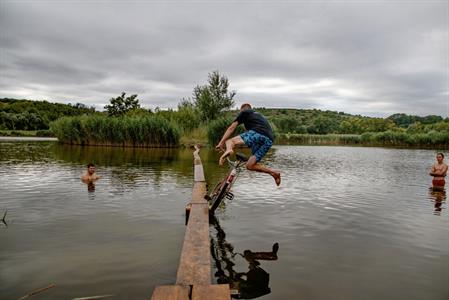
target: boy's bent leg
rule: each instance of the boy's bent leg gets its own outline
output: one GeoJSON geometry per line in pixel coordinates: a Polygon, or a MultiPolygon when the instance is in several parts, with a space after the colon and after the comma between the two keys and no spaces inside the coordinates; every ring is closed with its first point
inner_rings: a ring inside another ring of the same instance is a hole
{"type": "Polygon", "coordinates": [[[223,165],[226,158],[227,157],[233,153],[233,148],[237,145],[245,144],[242,138],[239,135],[227,140],[225,143],[226,145],[226,149],[222,156],[220,157],[219,161],[219,165],[223,165]]]}
{"type": "Polygon", "coordinates": [[[277,186],[279,186],[281,182],[281,176],[280,172],[275,171],[270,169],[270,168],[264,166],[257,163],[257,159],[255,155],[252,155],[248,160],[246,164],[247,169],[250,170],[269,174],[273,177],[275,181],[277,186]]]}

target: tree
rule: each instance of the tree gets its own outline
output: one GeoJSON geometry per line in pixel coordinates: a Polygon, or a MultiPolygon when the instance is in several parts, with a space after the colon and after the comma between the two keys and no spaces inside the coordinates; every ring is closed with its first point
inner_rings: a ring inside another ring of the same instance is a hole
{"type": "Polygon", "coordinates": [[[193,93],[193,100],[200,113],[202,121],[208,121],[216,119],[220,113],[231,108],[234,104],[233,98],[237,93],[234,91],[228,92],[229,82],[225,76],[221,76],[218,71],[209,74],[208,85],[200,86],[195,87],[193,93]]]}
{"type": "Polygon", "coordinates": [[[110,104],[104,107],[107,111],[109,116],[121,116],[130,111],[134,109],[140,108],[139,100],[137,99],[137,95],[132,95],[128,97],[125,97],[126,93],[122,92],[121,96],[119,96],[115,98],[111,98],[110,100],[110,104]]]}

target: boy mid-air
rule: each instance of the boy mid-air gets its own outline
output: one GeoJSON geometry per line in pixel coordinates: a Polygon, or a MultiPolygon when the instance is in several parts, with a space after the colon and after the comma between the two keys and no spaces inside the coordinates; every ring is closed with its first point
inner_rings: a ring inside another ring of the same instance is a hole
{"type": "Polygon", "coordinates": [[[246,166],[248,170],[270,174],[274,179],[277,185],[279,186],[281,182],[281,176],[280,172],[275,171],[260,164],[259,163],[271,147],[273,143],[274,138],[272,129],[265,117],[252,109],[250,104],[246,103],[241,106],[239,114],[229,127],[227,129],[219,143],[217,144],[216,148],[222,150],[226,147],[225,151],[219,160],[219,164],[223,165],[227,156],[232,155],[234,146],[245,144],[251,149],[252,155],[247,161],[246,166]],[[230,137],[238,125],[243,123],[245,127],[245,132],[230,139],[230,137]]]}

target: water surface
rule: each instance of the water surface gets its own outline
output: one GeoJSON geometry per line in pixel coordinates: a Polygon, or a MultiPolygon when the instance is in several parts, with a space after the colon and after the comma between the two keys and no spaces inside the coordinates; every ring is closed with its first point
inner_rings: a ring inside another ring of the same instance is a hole
{"type": "MultiPolygon", "coordinates": [[[[319,147],[281,146],[271,151],[265,161],[269,166],[282,170],[283,180],[281,187],[276,187],[271,177],[246,171],[241,173],[233,189],[235,198],[217,211],[219,226],[211,226],[212,250],[215,255],[213,277],[220,282],[232,272],[243,277],[256,268],[260,274],[269,274],[268,286],[259,288],[263,299],[449,299],[449,222],[445,194],[429,192],[430,178],[427,174],[434,159],[434,151],[351,147],[319,147]],[[246,250],[268,252],[276,241],[279,245],[278,260],[260,260],[258,265],[251,264],[240,255],[246,250]]],[[[0,299],[17,299],[34,289],[55,283],[56,287],[32,298],[37,299],[63,299],[104,294],[115,294],[114,299],[148,299],[156,285],[174,284],[184,233],[184,208],[191,194],[192,180],[192,155],[190,149],[132,149],[62,146],[52,142],[0,142],[0,216],[7,209],[8,228],[0,222],[0,299]],[[79,180],[88,162],[94,162],[103,178],[90,188],[79,180]]],[[[212,151],[202,150],[201,154],[209,184],[213,185],[227,170],[216,165],[217,155],[212,151]]]]}

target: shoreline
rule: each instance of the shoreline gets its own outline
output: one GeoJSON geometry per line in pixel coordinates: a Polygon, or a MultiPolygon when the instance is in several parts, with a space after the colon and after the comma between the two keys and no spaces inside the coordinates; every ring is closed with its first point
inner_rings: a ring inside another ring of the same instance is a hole
{"type": "Polygon", "coordinates": [[[0,136],[0,141],[58,141],[58,138],[54,137],[35,137],[27,136],[29,137],[21,136],[0,136]]]}
{"type": "MultiPolygon", "coordinates": [[[[406,149],[441,150],[449,151],[449,145],[419,145],[413,146],[400,144],[394,145],[373,144],[353,143],[325,143],[322,142],[318,143],[276,143],[272,146],[312,146],[310,147],[319,146],[358,147],[370,147],[383,148],[406,149]]],[[[90,147],[108,147],[145,148],[190,148],[197,144],[201,147],[212,148],[207,142],[203,141],[187,141],[177,146],[171,147],[138,147],[119,145],[107,145],[103,144],[93,145],[84,145],[65,143],[64,144],[73,146],[90,147]]],[[[31,137],[9,136],[0,136],[0,142],[19,142],[23,141],[34,142],[59,142],[58,138],[54,137],[31,137]]]]}

